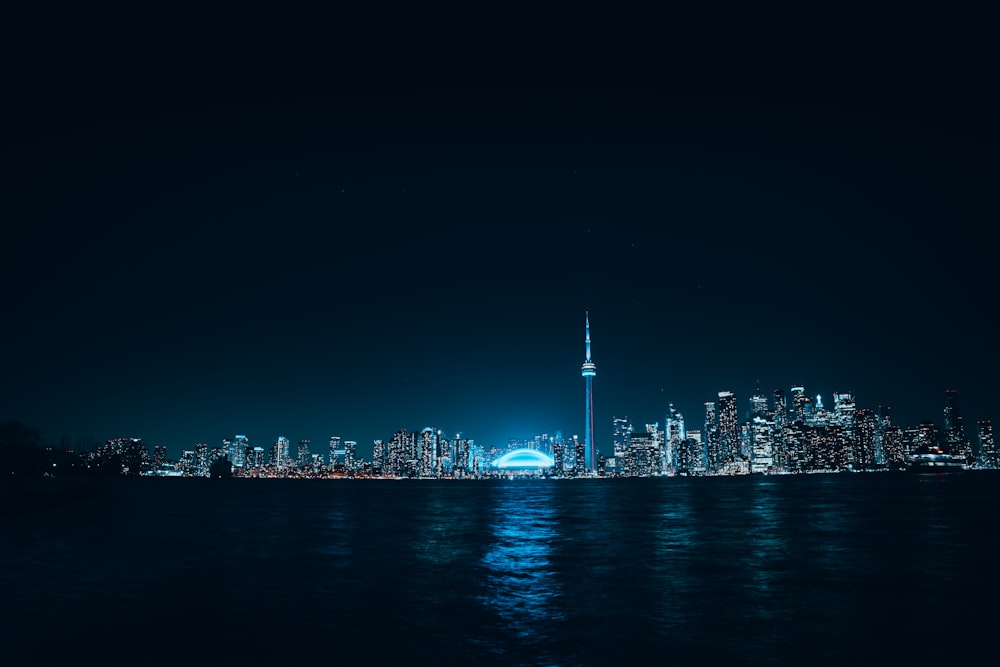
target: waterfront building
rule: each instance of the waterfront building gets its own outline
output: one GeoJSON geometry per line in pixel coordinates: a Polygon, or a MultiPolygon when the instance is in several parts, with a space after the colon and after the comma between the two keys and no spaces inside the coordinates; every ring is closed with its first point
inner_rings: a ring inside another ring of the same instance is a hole
{"type": "Polygon", "coordinates": [[[704,474],[706,470],[706,461],[705,448],[701,438],[701,432],[697,430],[688,430],[685,438],[678,443],[675,458],[675,474],[688,475],[704,474]]]}
{"type": "Polygon", "coordinates": [[[864,408],[853,411],[849,433],[851,440],[852,467],[856,470],[871,470],[876,468],[878,464],[877,449],[877,439],[878,432],[875,414],[871,409],[864,408]]]}
{"type": "Polygon", "coordinates": [[[1000,467],[1000,462],[992,431],[992,425],[990,419],[977,420],[977,427],[979,443],[979,457],[980,465],[987,468],[995,468],[1000,467]]]}
{"type": "Polygon", "coordinates": [[[647,477],[661,474],[662,465],[661,450],[657,435],[658,429],[655,425],[648,425],[644,432],[636,431],[631,434],[629,446],[625,455],[624,474],[631,477],[647,477]]]}
{"type": "Polygon", "coordinates": [[[289,439],[283,436],[279,436],[276,441],[272,446],[270,457],[270,465],[277,468],[281,469],[289,467],[291,463],[290,448],[290,444],[289,439]]]}
{"type": "Polygon", "coordinates": [[[207,443],[196,443],[195,450],[193,470],[192,475],[199,477],[203,477],[208,476],[210,464],[208,448],[207,443]]]}
{"type": "Polygon", "coordinates": [[[804,422],[806,418],[805,410],[805,406],[809,399],[805,394],[803,386],[793,386],[790,390],[791,395],[793,416],[795,420],[804,422]]]}
{"type": "Polygon", "coordinates": [[[715,472],[719,470],[724,460],[724,456],[720,448],[719,431],[717,420],[716,406],[715,402],[704,402],[705,412],[704,424],[706,455],[706,464],[709,472],[715,472]]]}
{"type": "Polygon", "coordinates": [[[628,421],[627,417],[621,418],[613,417],[613,454],[615,459],[622,460],[628,447],[629,438],[632,428],[628,421]]]}
{"type": "Polygon", "coordinates": [[[756,416],[752,418],[750,432],[752,447],[750,460],[751,464],[750,473],[767,473],[772,471],[774,467],[774,453],[773,443],[774,423],[763,416],[756,416]]]}
{"type": "Polygon", "coordinates": [[[586,475],[588,469],[586,465],[587,457],[587,452],[585,440],[580,440],[578,436],[574,435],[572,439],[572,446],[573,464],[572,468],[574,476],[581,477],[586,475]]]}
{"type": "Polygon", "coordinates": [[[750,419],[758,418],[770,420],[770,411],[767,397],[761,391],[758,383],[755,393],[750,398],[750,419]]]}
{"type": "Polygon", "coordinates": [[[343,471],[346,457],[346,452],[341,436],[331,436],[328,443],[329,451],[329,466],[331,471],[343,471]]]}
{"type": "Polygon", "coordinates": [[[560,439],[554,443],[553,450],[553,461],[552,476],[561,477],[565,475],[566,466],[565,465],[565,456],[566,456],[563,443],[561,439],[560,439]]]}
{"type": "Polygon", "coordinates": [[[972,463],[974,459],[970,439],[966,437],[961,411],[959,406],[958,393],[956,389],[949,389],[945,391],[946,400],[943,412],[944,420],[944,432],[945,448],[948,453],[964,457],[967,462],[972,463]]]}
{"type": "Polygon", "coordinates": [[[387,464],[386,450],[383,440],[379,439],[373,439],[373,459],[372,464],[375,474],[380,474],[385,471],[387,464]]]}
{"type": "Polygon", "coordinates": [[[344,443],[344,466],[347,471],[353,471],[358,467],[357,452],[357,442],[352,440],[346,440],[344,443]]]}
{"type": "Polygon", "coordinates": [[[730,391],[719,391],[718,396],[718,422],[719,448],[724,461],[734,461],[741,457],[742,450],[742,444],[740,427],[738,417],[737,399],[734,393],[730,391]]]}
{"type": "Polygon", "coordinates": [[[773,389],[774,403],[774,421],[777,429],[783,429],[788,420],[786,399],[783,390],[779,389],[773,389]]]}
{"type": "Polygon", "coordinates": [[[834,413],[832,420],[837,424],[849,428],[853,425],[856,406],[854,397],[851,392],[834,392],[834,413]]]}
{"type": "Polygon", "coordinates": [[[312,459],[310,448],[310,440],[306,439],[303,439],[298,442],[296,462],[298,467],[306,467],[311,463],[312,459]]]}
{"type": "Polygon", "coordinates": [[[265,460],[265,451],[263,447],[258,446],[254,446],[248,454],[248,468],[259,468],[263,467],[265,460]]]}
{"type": "Polygon", "coordinates": [[[664,465],[665,471],[676,469],[676,451],[680,442],[686,438],[685,430],[684,417],[679,411],[675,409],[674,404],[670,402],[665,418],[665,422],[664,433],[665,431],[664,465]]]}

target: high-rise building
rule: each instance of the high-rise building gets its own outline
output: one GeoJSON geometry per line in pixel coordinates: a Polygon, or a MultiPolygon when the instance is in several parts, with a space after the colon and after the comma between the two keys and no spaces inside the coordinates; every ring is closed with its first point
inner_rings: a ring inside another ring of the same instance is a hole
{"type": "Polygon", "coordinates": [[[558,439],[553,446],[553,457],[554,463],[552,471],[552,475],[559,477],[565,476],[565,451],[562,439],[558,439]]]}
{"type": "Polygon", "coordinates": [[[724,461],[736,461],[739,457],[742,450],[736,396],[732,391],[721,391],[717,393],[719,406],[718,417],[719,446],[724,461]]]}
{"type": "Polygon", "coordinates": [[[155,445],[153,448],[153,465],[158,469],[166,462],[167,452],[167,447],[163,445],[155,445]]]}
{"type": "Polygon", "coordinates": [[[961,411],[959,407],[958,393],[956,389],[949,389],[945,391],[946,399],[944,411],[944,438],[947,451],[951,454],[965,457],[967,462],[973,463],[974,459],[970,440],[966,436],[961,411]]]}
{"type": "Polygon", "coordinates": [[[662,466],[659,440],[661,432],[656,424],[647,424],[645,431],[636,431],[631,434],[629,446],[625,456],[624,471],[625,476],[640,477],[647,477],[660,474],[662,466]]]}
{"type": "Polygon", "coordinates": [[[849,392],[834,392],[834,422],[848,428],[852,426],[854,422],[854,415],[856,408],[855,400],[853,394],[849,392]]]}
{"type": "Polygon", "coordinates": [[[585,340],[586,356],[581,371],[586,383],[585,432],[584,452],[583,463],[584,473],[591,471],[596,471],[596,460],[594,452],[594,425],[592,387],[592,379],[596,374],[596,367],[591,358],[591,343],[589,327],[589,310],[585,315],[585,340]]]}
{"type": "Polygon", "coordinates": [[[346,471],[352,471],[356,469],[358,464],[357,457],[357,442],[352,440],[348,440],[344,442],[344,450],[345,452],[344,463],[346,471]]]}
{"type": "Polygon", "coordinates": [[[992,425],[990,419],[977,420],[977,425],[979,444],[979,457],[980,465],[987,468],[995,468],[1000,467],[1000,458],[995,443],[992,431],[992,425]]]}
{"type": "Polygon", "coordinates": [[[851,445],[852,465],[855,470],[871,470],[875,468],[878,462],[878,450],[879,434],[875,412],[867,408],[863,408],[852,412],[848,429],[848,436],[851,445]]]}
{"type": "Polygon", "coordinates": [[[624,456],[628,446],[629,435],[632,429],[627,417],[623,418],[613,417],[613,447],[614,457],[620,462],[624,456]]]}
{"type": "Polygon", "coordinates": [[[683,415],[670,402],[665,419],[665,425],[664,429],[665,435],[664,458],[663,462],[665,471],[674,469],[676,466],[676,453],[679,443],[686,438],[684,419],[683,415]]]}
{"type": "Polygon", "coordinates": [[[767,420],[770,418],[770,414],[767,397],[762,392],[758,383],[754,394],[750,399],[750,419],[757,417],[767,420]]]}
{"type": "Polygon", "coordinates": [[[343,469],[344,461],[346,453],[340,436],[331,436],[329,440],[329,466],[331,470],[343,469]]]}
{"type": "Polygon", "coordinates": [[[774,429],[774,423],[761,416],[754,416],[750,425],[750,435],[752,443],[750,462],[750,473],[766,473],[771,471],[774,466],[773,437],[774,429]]]}
{"type": "Polygon", "coordinates": [[[805,406],[809,402],[809,398],[805,394],[803,386],[793,386],[791,389],[792,409],[795,420],[804,422],[806,418],[806,410],[805,406]]]}
{"type": "Polygon", "coordinates": [[[773,389],[774,403],[774,421],[777,429],[782,429],[787,423],[787,406],[784,392],[780,389],[773,389]]]}
{"type": "Polygon", "coordinates": [[[297,448],[297,465],[300,467],[305,467],[312,463],[312,458],[310,448],[310,440],[306,439],[303,439],[299,441],[297,448]]]}
{"type": "Polygon", "coordinates": [[[283,436],[279,436],[276,441],[272,446],[270,461],[271,465],[278,468],[282,468],[289,467],[291,463],[290,448],[290,444],[289,439],[283,436]]]}
{"type": "Polygon", "coordinates": [[[380,474],[385,470],[387,463],[385,446],[383,440],[379,439],[375,439],[373,442],[373,459],[372,464],[376,474],[380,474]]]}
{"type": "Polygon", "coordinates": [[[724,457],[720,448],[719,435],[719,430],[717,420],[716,406],[715,402],[704,402],[705,418],[704,422],[706,459],[707,470],[714,473],[721,469],[724,457]]]}

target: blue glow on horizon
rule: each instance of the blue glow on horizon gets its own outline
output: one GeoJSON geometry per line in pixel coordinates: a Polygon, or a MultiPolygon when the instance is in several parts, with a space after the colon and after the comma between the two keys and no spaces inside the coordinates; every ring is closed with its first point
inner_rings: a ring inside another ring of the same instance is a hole
{"type": "Polygon", "coordinates": [[[507,453],[495,460],[492,465],[497,468],[533,468],[554,467],[554,460],[545,454],[536,450],[525,448],[521,448],[507,453]]]}

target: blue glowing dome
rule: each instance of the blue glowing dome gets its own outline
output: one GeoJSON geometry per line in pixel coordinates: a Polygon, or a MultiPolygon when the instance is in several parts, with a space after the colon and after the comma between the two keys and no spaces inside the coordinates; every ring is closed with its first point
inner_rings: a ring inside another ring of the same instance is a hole
{"type": "Polygon", "coordinates": [[[505,469],[514,468],[548,468],[554,466],[554,460],[550,457],[541,452],[532,449],[522,448],[507,453],[495,460],[492,465],[497,468],[505,469]]]}

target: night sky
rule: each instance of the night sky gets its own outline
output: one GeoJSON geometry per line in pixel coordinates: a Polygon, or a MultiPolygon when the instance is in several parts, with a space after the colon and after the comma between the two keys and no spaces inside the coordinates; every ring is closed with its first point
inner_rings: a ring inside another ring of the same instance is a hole
{"type": "Polygon", "coordinates": [[[490,445],[545,432],[584,433],[584,312],[591,311],[597,447],[609,453],[612,415],[661,424],[670,401],[685,414],[688,428],[701,428],[703,405],[721,390],[736,391],[742,413],[758,381],[765,392],[802,383],[810,396],[853,390],[859,407],[889,405],[901,426],[941,417],[945,389],[957,388],[970,434],[977,418],[997,418],[997,316],[998,52],[986,17],[969,14],[882,14],[836,6],[817,14],[723,10],[653,12],[541,3],[529,8],[407,10],[371,5],[319,14],[100,11],[54,16],[15,14],[3,34],[2,254],[3,330],[0,417],[39,427],[48,442],[135,436],[179,452],[241,433],[265,448],[280,435],[324,446],[331,434],[354,440],[369,458],[372,439],[428,425],[490,445]]]}

